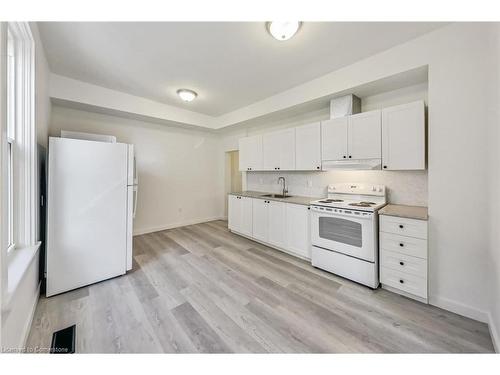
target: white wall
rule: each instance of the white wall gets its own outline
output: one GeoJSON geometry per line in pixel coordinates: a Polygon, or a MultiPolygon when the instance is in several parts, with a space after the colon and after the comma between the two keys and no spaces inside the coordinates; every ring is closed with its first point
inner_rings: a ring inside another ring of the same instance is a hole
{"type": "MultiPolygon", "coordinates": [[[[3,348],[23,348],[30,328],[31,322],[38,298],[39,294],[39,263],[38,254],[36,254],[24,273],[20,282],[10,299],[9,303],[2,312],[2,331],[1,344],[3,348]]],[[[45,146],[47,142],[48,123],[51,109],[48,93],[48,78],[50,73],[36,23],[31,23],[30,26],[35,42],[35,123],[37,134],[37,142],[45,146]]],[[[2,263],[2,271],[6,272],[6,265],[2,263]]]]}
{"type": "MultiPolygon", "coordinates": [[[[489,113],[491,117],[491,125],[488,133],[489,139],[488,149],[490,154],[490,201],[491,203],[489,213],[490,247],[491,275],[490,286],[490,314],[489,318],[490,330],[496,344],[496,351],[500,353],[500,229],[500,159],[500,68],[497,68],[496,74],[491,77],[492,81],[497,83],[494,89],[491,93],[493,100],[498,104],[491,107],[489,113]]],[[[497,24],[496,37],[494,42],[497,47],[496,60],[496,67],[500,66],[500,24],[497,24]]]]}
{"type": "Polygon", "coordinates": [[[50,130],[50,136],[60,136],[60,129],[94,133],[115,135],[119,142],[135,144],[139,177],[139,186],[137,216],[134,222],[134,232],[138,234],[198,222],[217,219],[223,216],[224,160],[220,152],[219,137],[211,133],[161,125],[72,109],[53,106],[50,130]]]}

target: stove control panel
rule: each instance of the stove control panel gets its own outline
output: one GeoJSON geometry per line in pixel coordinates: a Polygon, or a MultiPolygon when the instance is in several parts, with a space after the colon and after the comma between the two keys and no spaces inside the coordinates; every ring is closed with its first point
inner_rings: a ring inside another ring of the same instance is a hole
{"type": "Polygon", "coordinates": [[[344,209],[334,208],[319,206],[312,205],[310,210],[326,214],[349,216],[356,216],[366,218],[372,217],[373,216],[373,212],[369,212],[356,210],[352,210],[344,209]]]}
{"type": "Polygon", "coordinates": [[[345,194],[370,195],[379,196],[385,196],[386,192],[385,185],[373,185],[354,183],[340,183],[336,184],[328,185],[328,193],[345,194]]]}

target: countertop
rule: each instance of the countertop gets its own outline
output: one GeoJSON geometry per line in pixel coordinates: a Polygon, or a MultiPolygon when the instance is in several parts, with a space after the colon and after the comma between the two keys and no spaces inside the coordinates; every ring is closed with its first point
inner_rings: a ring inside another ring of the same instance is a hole
{"type": "Polygon", "coordinates": [[[297,196],[292,194],[290,198],[279,198],[263,197],[262,195],[268,194],[272,194],[272,193],[252,191],[243,191],[241,192],[237,192],[229,193],[229,195],[235,195],[253,198],[267,200],[277,201],[289,203],[309,206],[311,202],[322,198],[320,198],[297,196]]]}
{"type": "Polygon", "coordinates": [[[388,204],[378,211],[379,215],[383,215],[400,217],[413,219],[424,220],[428,220],[428,211],[427,207],[402,205],[388,204]]]}

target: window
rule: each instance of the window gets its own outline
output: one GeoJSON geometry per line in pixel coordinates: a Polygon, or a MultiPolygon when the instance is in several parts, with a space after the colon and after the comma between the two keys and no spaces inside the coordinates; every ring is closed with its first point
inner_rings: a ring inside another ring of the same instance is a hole
{"type": "Polygon", "coordinates": [[[35,173],[36,169],[34,109],[34,47],[33,38],[28,23],[22,22],[9,22],[7,26],[7,113],[5,152],[4,170],[6,175],[3,182],[7,200],[4,214],[7,221],[7,241],[3,243],[9,255],[15,253],[14,249],[29,247],[35,245],[35,222],[36,218],[35,191],[35,173]]]}
{"type": "Polygon", "coordinates": [[[14,165],[15,133],[15,66],[14,41],[9,27],[8,32],[7,55],[7,208],[8,212],[7,219],[7,223],[8,227],[7,232],[7,248],[10,252],[15,246],[14,234],[15,230],[14,203],[15,196],[14,185],[14,165]]]}

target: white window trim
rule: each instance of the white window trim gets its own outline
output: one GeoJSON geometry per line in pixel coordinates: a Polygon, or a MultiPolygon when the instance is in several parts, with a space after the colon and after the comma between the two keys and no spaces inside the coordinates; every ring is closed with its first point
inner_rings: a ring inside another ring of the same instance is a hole
{"type": "MultiPolygon", "coordinates": [[[[15,68],[18,72],[22,72],[22,76],[16,75],[16,106],[15,110],[16,124],[14,142],[16,147],[14,151],[15,156],[14,163],[14,190],[18,193],[14,202],[15,207],[14,248],[7,252],[7,236],[4,230],[6,226],[2,225],[1,246],[1,277],[2,311],[8,311],[10,301],[36,254],[41,242],[36,242],[36,217],[37,213],[36,198],[36,161],[35,92],[35,43],[29,24],[25,22],[10,22],[6,24],[0,23],[2,55],[6,52],[7,30],[9,30],[15,42],[15,68]]],[[[1,170],[2,190],[5,190],[4,178],[6,171],[6,152],[8,140],[6,136],[7,116],[3,116],[0,120],[2,136],[2,161],[1,170]]],[[[1,218],[2,223],[7,219],[6,194],[2,191],[1,218]]],[[[7,69],[3,65],[7,61],[2,59],[2,74],[6,73],[7,69]]],[[[5,108],[5,102],[2,98],[1,108],[5,108]]],[[[6,78],[6,74],[1,80],[6,78]]]]}
{"type": "Polygon", "coordinates": [[[35,244],[36,236],[36,159],[35,97],[35,89],[34,85],[35,63],[34,41],[28,22],[9,22],[8,26],[15,43],[15,52],[16,70],[22,72],[22,76],[16,75],[16,95],[15,104],[16,129],[15,140],[16,148],[14,152],[16,157],[14,167],[18,177],[14,181],[14,188],[19,193],[16,201],[17,207],[15,208],[17,215],[16,219],[15,248],[31,247],[35,244]]]}

